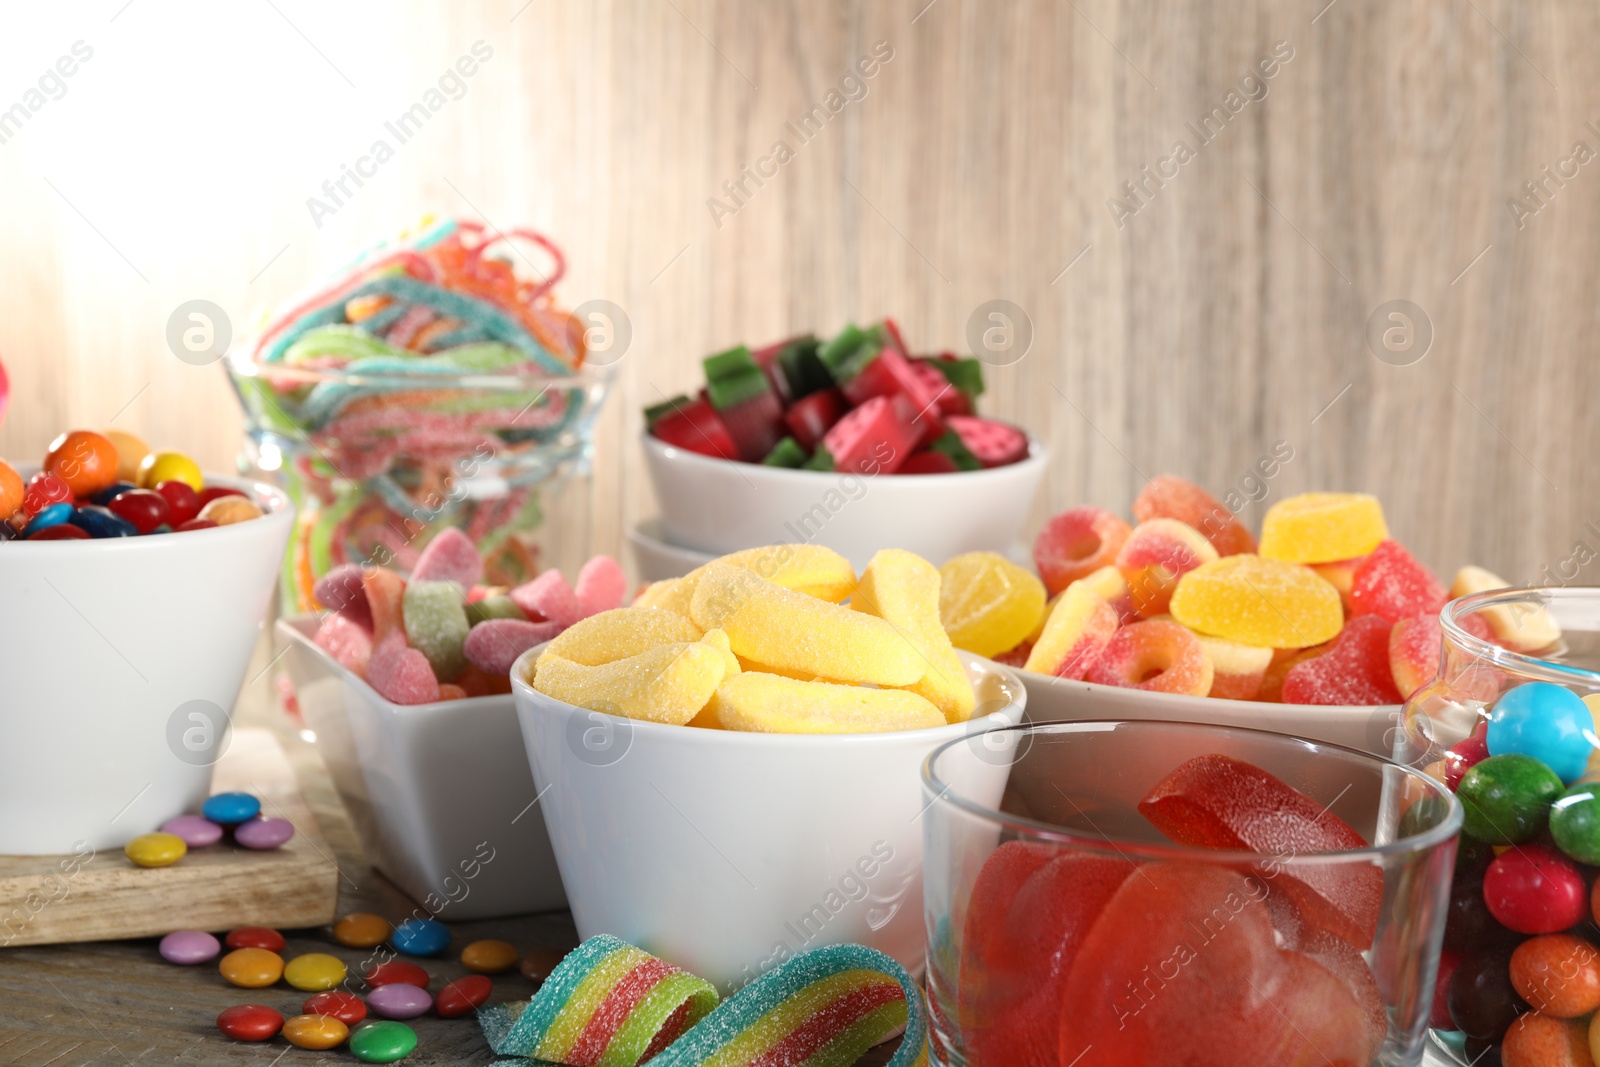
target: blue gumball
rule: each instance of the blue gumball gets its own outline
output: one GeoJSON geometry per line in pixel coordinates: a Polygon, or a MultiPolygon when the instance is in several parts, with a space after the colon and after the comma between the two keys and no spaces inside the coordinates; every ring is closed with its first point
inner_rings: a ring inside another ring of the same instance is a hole
{"type": "Polygon", "coordinates": [[[1562,686],[1541,682],[1529,682],[1508,690],[1492,708],[1486,740],[1490,755],[1523,754],[1539,760],[1554,770],[1564,783],[1571,784],[1584,774],[1591,754],[1600,744],[1593,718],[1586,704],[1575,694],[1562,686]]]}

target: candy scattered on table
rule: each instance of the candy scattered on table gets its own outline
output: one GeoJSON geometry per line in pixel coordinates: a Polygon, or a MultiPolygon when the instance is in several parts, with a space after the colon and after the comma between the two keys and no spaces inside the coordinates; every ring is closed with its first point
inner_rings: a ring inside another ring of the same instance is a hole
{"type": "Polygon", "coordinates": [[[371,1012],[383,1018],[403,1020],[416,1017],[428,1011],[433,1006],[433,998],[425,989],[406,983],[391,983],[373,989],[367,996],[367,1006],[371,1012]]]}
{"type": "Polygon", "coordinates": [[[409,984],[425,989],[429,986],[431,979],[427,971],[418,965],[404,960],[389,960],[378,964],[366,972],[364,978],[369,985],[376,987],[397,983],[409,984]]]}
{"type": "Polygon", "coordinates": [[[387,919],[371,913],[352,913],[337,920],[331,930],[332,939],[343,946],[363,949],[372,948],[387,941],[394,929],[387,919]]]}
{"type": "Polygon", "coordinates": [[[129,860],[141,867],[150,868],[169,866],[179,860],[187,853],[187,846],[182,838],[170,833],[156,832],[135,836],[123,849],[129,860]]]}
{"type": "Polygon", "coordinates": [[[224,831],[222,826],[201,816],[187,814],[174,817],[161,825],[160,830],[181,838],[189,848],[199,848],[215,844],[222,839],[224,831]]]}
{"type": "Polygon", "coordinates": [[[231,984],[245,988],[263,988],[275,984],[283,975],[284,961],[276,952],[262,948],[247,947],[235,949],[223,957],[219,963],[219,973],[231,984]]]}
{"type": "Polygon", "coordinates": [[[349,1026],[339,1019],[327,1014],[305,1014],[288,1019],[282,1026],[282,1034],[289,1043],[297,1047],[315,1050],[332,1049],[344,1043],[349,1036],[349,1026]]]}
{"type": "Polygon", "coordinates": [[[280,847],[293,838],[295,831],[293,824],[288,820],[280,818],[260,818],[243,821],[233,828],[233,838],[236,844],[254,850],[266,850],[280,847]]]}
{"type": "Polygon", "coordinates": [[[289,985],[298,990],[310,992],[329,990],[343,982],[347,973],[346,965],[337,957],[324,953],[308,953],[289,960],[283,969],[283,978],[289,985]]]}
{"type": "Polygon", "coordinates": [[[283,1027],[284,1019],[282,1015],[269,1007],[253,1004],[246,1004],[228,1008],[219,1014],[216,1020],[217,1027],[225,1035],[236,1040],[256,1042],[269,1040],[278,1034],[283,1027]]]}
{"type": "Polygon", "coordinates": [[[262,809],[259,799],[249,794],[237,792],[213,794],[202,805],[202,815],[207,819],[224,826],[232,826],[257,817],[262,809]]]}
{"type": "Polygon", "coordinates": [[[348,1026],[352,1026],[366,1018],[367,1010],[365,1003],[361,998],[345,990],[330,989],[315,994],[307,999],[302,1006],[302,1011],[307,1014],[326,1015],[337,1019],[348,1026]]]}
{"type": "Polygon", "coordinates": [[[851,324],[825,343],[807,334],[754,351],[742,345],[704,359],[705,387],[696,396],[678,395],[644,410],[647,430],[660,441],[708,457],[808,470],[862,473],[943,474],[1006,466],[1028,457],[1028,438],[1017,427],[973,415],[974,403],[984,390],[981,362],[946,354],[935,357],[912,357],[892,320],[864,329],[851,324]]]}
{"type": "Polygon", "coordinates": [[[517,966],[519,955],[514,945],[500,940],[477,940],[464,947],[460,955],[460,962],[471,971],[483,974],[496,974],[508,971],[517,966]]]}
{"type": "Polygon", "coordinates": [[[448,948],[451,937],[449,930],[444,924],[432,919],[410,918],[396,925],[389,941],[399,951],[410,956],[429,957],[438,955],[448,948]]]}
{"type": "Polygon", "coordinates": [[[246,926],[234,929],[226,934],[225,943],[230,949],[249,948],[258,948],[280,953],[286,946],[286,940],[280,932],[270,928],[258,926],[246,926]]]}
{"type": "Polygon", "coordinates": [[[492,993],[492,981],[484,974],[473,974],[458,978],[446,984],[440,991],[434,1003],[435,1012],[442,1018],[460,1017],[481,1007],[492,993]]]}
{"type": "Polygon", "coordinates": [[[207,932],[198,930],[179,930],[165,935],[158,944],[158,950],[163,959],[175,964],[192,965],[210,961],[220,954],[222,946],[215,936],[207,932]]]}
{"type": "Polygon", "coordinates": [[[416,1049],[418,1040],[415,1031],[401,1022],[385,1021],[363,1023],[350,1034],[348,1046],[351,1052],[358,1060],[371,1063],[390,1063],[404,1058],[416,1049]]]}

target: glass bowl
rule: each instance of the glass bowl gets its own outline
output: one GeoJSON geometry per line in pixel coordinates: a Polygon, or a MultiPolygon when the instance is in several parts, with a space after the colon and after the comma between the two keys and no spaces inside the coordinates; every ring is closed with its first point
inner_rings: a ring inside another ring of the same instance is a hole
{"type": "Polygon", "coordinates": [[[1422,1058],[1461,813],[1449,790],[1417,770],[1349,749],[1255,730],[1188,723],[1107,721],[1024,725],[1003,732],[1016,755],[999,810],[973,800],[952,744],[941,746],[924,764],[925,897],[931,1061],[941,1067],[1116,1067],[1415,1064],[1422,1058]],[[1219,788],[1213,770],[1170,795],[1263,818],[1256,832],[1298,804],[1302,830],[1363,847],[1313,852],[1308,837],[1276,832],[1272,851],[1241,852],[1174,844],[1140,813],[1139,801],[1191,760],[1220,756],[1252,764],[1302,793],[1292,804],[1241,803],[1236,786],[1203,797],[1197,790],[1219,788]]]}

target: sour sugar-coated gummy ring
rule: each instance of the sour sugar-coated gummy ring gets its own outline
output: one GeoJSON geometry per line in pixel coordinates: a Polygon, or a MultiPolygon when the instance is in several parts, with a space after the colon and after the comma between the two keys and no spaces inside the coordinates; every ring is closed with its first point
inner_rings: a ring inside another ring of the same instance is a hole
{"type": "Polygon", "coordinates": [[[1194,696],[1207,696],[1213,683],[1214,669],[1193,634],[1179,624],[1163,620],[1148,620],[1123,627],[1114,634],[1099,658],[1088,671],[1087,680],[1099,684],[1194,696]]]}

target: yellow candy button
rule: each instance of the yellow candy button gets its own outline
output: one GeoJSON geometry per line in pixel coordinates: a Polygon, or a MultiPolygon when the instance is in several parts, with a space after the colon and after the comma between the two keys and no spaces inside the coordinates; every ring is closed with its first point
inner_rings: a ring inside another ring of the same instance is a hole
{"type": "Polygon", "coordinates": [[[349,1030],[346,1024],[334,1017],[325,1015],[301,1015],[289,1019],[283,1025],[281,1032],[283,1037],[292,1045],[306,1049],[323,1050],[334,1048],[343,1043],[349,1037],[349,1030]]]}
{"type": "Polygon", "coordinates": [[[219,963],[219,972],[231,984],[245,988],[262,988],[273,985],[283,974],[284,962],[277,953],[264,949],[250,947],[235,950],[222,957],[219,963]]]}
{"type": "Polygon", "coordinates": [[[347,972],[346,965],[336,957],[323,953],[310,953],[294,957],[283,969],[283,978],[295,989],[314,992],[334,988],[345,979],[347,972]]]}
{"type": "Polygon", "coordinates": [[[159,832],[154,832],[137,836],[128,842],[124,850],[128,858],[138,866],[150,868],[167,866],[176,862],[186,854],[187,846],[183,840],[174,834],[159,832]]]}
{"type": "Polygon", "coordinates": [[[183,481],[198,493],[204,486],[203,477],[199,466],[189,457],[177,452],[155,452],[146,455],[140,463],[138,473],[138,483],[140,487],[153,489],[163,481],[174,480],[183,481]]]}

